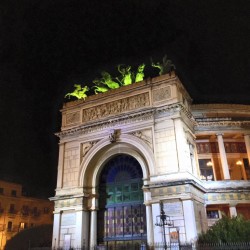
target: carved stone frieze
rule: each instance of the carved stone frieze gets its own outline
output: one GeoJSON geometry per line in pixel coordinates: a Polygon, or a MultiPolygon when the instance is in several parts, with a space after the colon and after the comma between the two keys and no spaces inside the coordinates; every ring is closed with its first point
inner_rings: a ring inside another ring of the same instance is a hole
{"type": "Polygon", "coordinates": [[[75,124],[80,122],[80,111],[75,111],[77,112],[74,112],[66,114],[66,125],[70,125],[75,124]]]}
{"type": "Polygon", "coordinates": [[[171,87],[169,86],[168,86],[154,90],[153,91],[153,102],[157,102],[167,100],[165,99],[170,99],[171,97],[171,87]]]}
{"type": "Polygon", "coordinates": [[[91,108],[85,109],[82,112],[83,116],[82,117],[82,122],[86,122],[91,121],[102,118],[108,116],[115,115],[128,111],[135,110],[139,108],[142,108],[150,106],[149,93],[147,92],[141,94],[114,101],[96,106],[91,108]]]}
{"type": "Polygon", "coordinates": [[[163,107],[153,108],[149,108],[146,110],[141,111],[131,114],[125,114],[122,116],[91,123],[66,130],[55,134],[61,138],[61,139],[67,136],[74,135],[81,135],[90,133],[103,130],[104,129],[111,128],[115,126],[125,125],[148,120],[152,120],[154,119],[154,115],[158,113],[160,114],[164,114],[164,115],[170,112],[172,114],[171,115],[177,112],[181,112],[185,114],[193,123],[194,121],[192,114],[180,103],[175,103],[177,104],[173,104],[167,105],[163,107]]]}
{"type": "Polygon", "coordinates": [[[148,110],[132,114],[129,114],[122,117],[118,117],[102,121],[100,121],[97,123],[90,124],[81,126],[63,131],[61,132],[55,134],[62,139],[63,138],[67,136],[74,135],[81,135],[90,133],[103,130],[103,129],[112,128],[115,126],[125,125],[148,120],[152,120],[153,119],[154,109],[150,109],[148,110]]]}

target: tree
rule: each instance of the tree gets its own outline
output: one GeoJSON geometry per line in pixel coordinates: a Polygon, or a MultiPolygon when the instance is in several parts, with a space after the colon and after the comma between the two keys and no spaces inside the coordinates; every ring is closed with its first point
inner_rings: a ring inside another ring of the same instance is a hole
{"type": "Polygon", "coordinates": [[[250,222],[249,220],[245,220],[243,216],[240,215],[235,217],[231,218],[224,216],[214,225],[205,233],[202,233],[198,238],[198,242],[201,243],[219,243],[224,242],[222,243],[235,242],[247,242],[249,241],[250,229],[250,222]]]}
{"type": "Polygon", "coordinates": [[[17,234],[6,243],[5,250],[26,250],[30,248],[28,247],[51,247],[52,243],[52,235],[53,225],[43,225],[35,227],[27,229],[26,229],[17,234]]]}

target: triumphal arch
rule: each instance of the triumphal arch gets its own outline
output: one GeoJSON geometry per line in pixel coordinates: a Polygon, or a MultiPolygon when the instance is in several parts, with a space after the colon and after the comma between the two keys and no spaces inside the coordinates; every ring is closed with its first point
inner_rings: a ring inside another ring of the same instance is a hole
{"type": "Polygon", "coordinates": [[[58,177],[55,197],[51,198],[55,203],[53,239],[53,247],[74,247],[103,245],[107,246],[124,241],[131,242],[147,242],[150,246],[155,242],[161,242],[164,235],[167,241],[176,240],[176,237],[170,238],[178,232],[179,241],[189,241],[194,240],[199,232],[206,229],[207,225],[205,207],[205,190],[198,175],[199,174],[194,131],[195,120],[190,110],[191,99],[178,77],[173,73],[152,78],[88,97],[84,100],[73,101],[65,103],[61,111],[62,115],[62,122],[61,131],[57,134],[60,139],[59,149],[58,177]],[[164,231],[158,220],[162,207],[169,221],[164,231]]]}

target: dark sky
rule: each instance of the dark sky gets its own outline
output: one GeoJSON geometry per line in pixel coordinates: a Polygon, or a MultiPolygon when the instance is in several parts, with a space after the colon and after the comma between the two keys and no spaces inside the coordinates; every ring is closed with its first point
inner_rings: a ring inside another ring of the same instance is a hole
{"type": "MultiPolygon", "coordinates": [[[[73,85],[77,83],[83,85],[90,84],[93,79],[100,76],[102,69],[117,75],[116,66],[121,63],[136,66],[144,61],[149,66],[151,57],[156,61],[161,60],[166,53],[177,67],[177,73],[191,95],[195,103],[232,103],[249,104],[250,84],[250,19],[249,15],[250,1],[242,0],[216,0],[191,0],[122,0],[88,1],[80,0],[0,0],[0,38],[0,112],[1,116],[0,177],[16,180],[23,182],[29,194],[42,194],[48,197],[53,195],[56,184],[56,178],[58,151],[58,140],[54,133],[60,130],[60,109],[65,101],[64,95],[73,90],[73,85]]],[[[147,67],[145,72],[151,76],[155,73],[147,67]]]]}

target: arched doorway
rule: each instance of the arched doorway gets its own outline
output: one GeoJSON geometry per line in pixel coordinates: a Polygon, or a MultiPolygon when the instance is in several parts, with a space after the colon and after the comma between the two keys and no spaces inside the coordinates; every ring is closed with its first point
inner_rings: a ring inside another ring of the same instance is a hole
{"type": "Polygon", "coordinates": [[[109,160],[105,165],[100,175],[99,182],[99,200],[98,223],[98,244],[104,244],[110,246],[126,242],[126,243],[139,244],[143,241],[146,241],[146,210],[145,208],[142,188],[143,184],[142,178],[143,176],[141,166],[135,158],[129,155],[119,154],[109,160]]]}

